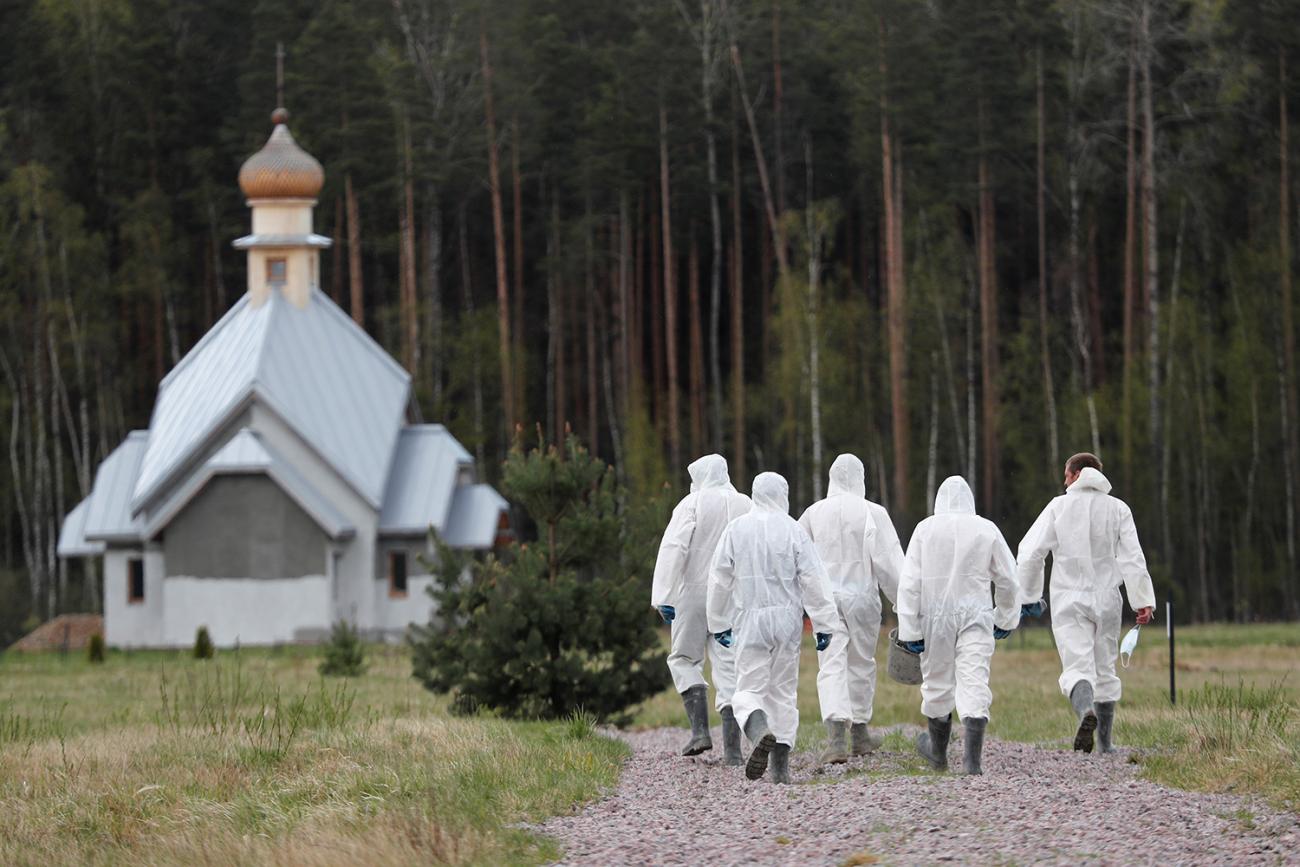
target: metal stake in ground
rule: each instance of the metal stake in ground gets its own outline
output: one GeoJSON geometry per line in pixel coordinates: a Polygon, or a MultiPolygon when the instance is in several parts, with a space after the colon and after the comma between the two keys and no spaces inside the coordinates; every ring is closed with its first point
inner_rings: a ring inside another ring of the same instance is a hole
{"type": "Polygon", "coordinates": [[[1175,644],[1172,600],[1166,600],[1166,617],[1167,633],[1169,644],[1169,676],[1171,705],[1176,704],[1175,659],[1175,644]]]}

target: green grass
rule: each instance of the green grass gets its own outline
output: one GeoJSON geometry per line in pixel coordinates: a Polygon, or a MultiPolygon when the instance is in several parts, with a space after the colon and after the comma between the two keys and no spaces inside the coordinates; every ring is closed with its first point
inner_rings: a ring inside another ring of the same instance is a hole
{"type": "MultiPolygon", "coordinates": [[[[1161,626],[1146,628],[1130,668],[1120,670],[1125,692],[1117,710],[1115,737],[1117,744],[1139,748],[1145,776],[1184,789],[1259,793],[1293,808],[1300,804],[1300,673],[1300,624],[1271,624],[1255,626],[1217,625],[1180,628],[1177,633],[1177,705],[1170,705],[1168,690],[1168,646],[1161,626]]],[[[990,672],[994,698],[988,731],[995,737],[1069,750],[1076,723],[1073,712],[1057,686],[1060,664],[1049,628],[1033,625],[998,643],[990,672]]],[[[918,689],[893,682],[884,674],[885,640],[879,642],[877,689],[873,727],[922,722],[918,689]]],[[[799,692],[800,724],[797,749],[820,750],[825,743],[816,690],[816,654],[809,637],[802,648],[799,692]]],[[[633,723],[640,728],[684,724],[680,698],[671,689],[640,706],[633,723]]],[[[891,736],[883,748],[888,751],[910,751],[910,741],[891,736]]]]}
{"type": "Polygon", "coordinates": [[[324,681],[315,674],[320,652],[306,647],[219,653],[214,661],[193,660],[186,652],[110,653],[105,665],[90,665],[82,655],[5,655],[0,658],[0,862],[7,865],[233,863],[317,864],[540,863],[559,855],[552,842],[517,826],[570,810],[615,783],[627,748],[594,732],[594,720],[583,713],[553,724],[451,717],[444,698],[429,694],[409,678],[409,659],[401,649],[370,648],[371,670],[362,678],[324,681]]]}

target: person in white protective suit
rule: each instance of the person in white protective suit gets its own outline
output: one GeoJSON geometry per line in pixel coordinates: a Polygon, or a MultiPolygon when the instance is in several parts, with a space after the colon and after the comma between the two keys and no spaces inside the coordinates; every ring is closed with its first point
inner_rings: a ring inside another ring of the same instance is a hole
{"type": "Polygon", "coordinates": [[[1051,585],[1052,627],[1063,670],[1058,683],[1079,718],[1073,749],[1092,753],[1095,733],[1102,753],[1113,752],[1112,733],[1116,704],[1121,697],[1121,683],[1116,670],[1123,601],[1118,587],[1123,583],[1139,625],[1151,622],[1156,598],[1130,507],[1110,494],[1111,485],[1101,471],[1101,461],[1089,452],[1073,455],[1065,465],[1065,493],[1050,502],[1021,541],[1018,550],[1018,575],[1025,614],[1038,615],[1043,611],[1044,561],[1049,552],[1053,558],[1051,585]]]}
{"type": "Polygon", "coordinates": [[[733,701],[734,715],[754,747],[746,763],[746,777],[754,781],[765,774],[771,756],[773,782],[789,783],[788,759],[798,728],[797,689],[803,614],[806,610],[816,632],[817,650],[824,651],[839,621],[824,566],[808,533],[788,514],[788,485],[782,476],[766,471],[755,478],[752,492],[754,509],[728,525],[718,544],[709,578],[708,603],[709,627],[720,645],[735,644],[737,677],[733,701]]]}
{"type": "Polygon", "coordinates": [[[715,705],[723,720],[724,763],[735,765],[741,764],[740,729],[732,712],[732,696],[735,686],[735,652],[710,640],[706,610],[707,581],[716,544],[728,522],[750,510],[750,499],[736,491],[730,482],[726,459],[714,453],[690,463],[691,492],[678,503],[663,535],[654,572],[651,603],[671,627],[671,646],[667,661],[676,689],[682,696],[692,735],[682,754],[690,757],[712,749],[708,720],[707,686],[703,673],[707,648],[715,693],[715,705]]]}
{"type": "Polygon", "coordinates": [[[825,652],[819,656],[818,692],[822,716],[827,729],[828,747],[822,763],[844,763],[851,754],[859,757],[878,747],[880,742],[869,735],[876,681],[875,653],[882,617],[880,590],[895,604],[904,557],[897,533],[886,509],[866,499],[864,465],[855,455],[841,454],[830,467],[827,497],[809,507],[798,521],[812,539],[827,570],[836,607],[842,623],[825,652]]]}
{"type": "Polygon", "coordinates": [[[967,774],[982,774],[982,747],[992,699],[988,681],[995,639],[1005,638],[1019,625],[1020,611],[1015,561],[1001,532],[992,522],[976,515],[972,491],[964,479],[955,475],[945,480],[937,492],[933,515],[919,523],[910,540],[898,592],[898,639],[914,652],[919,652],[923,679],[921,711],[928,719],[927,731],[918,736],[917,749],[936,769],[947,770],[947,751],[954,707],[964,726],[964,769],[967,774]]]}

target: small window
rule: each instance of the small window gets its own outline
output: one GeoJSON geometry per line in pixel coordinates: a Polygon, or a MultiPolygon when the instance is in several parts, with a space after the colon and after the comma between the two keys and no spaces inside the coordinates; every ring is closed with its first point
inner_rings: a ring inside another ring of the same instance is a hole
{"type": "Polygon", "coordinates": [[[135,604],[143,603],[145,596],[144,563],[141,558],[130,558],[128,562],[128,604],[135,604]]]}
{"type": "Polygon", "coordinates": [[[282,285],[286,282],[287,276],[287,263],[285,258],[272,258],[267,260],[267,283],[274,285],[282,285]]]}
{"type": "Polygon", "coordinates": [[[407,555],[406,551],[390,551],[388,557],[389,596],[398,598],[406,597],[408,592],[407,555]]]}

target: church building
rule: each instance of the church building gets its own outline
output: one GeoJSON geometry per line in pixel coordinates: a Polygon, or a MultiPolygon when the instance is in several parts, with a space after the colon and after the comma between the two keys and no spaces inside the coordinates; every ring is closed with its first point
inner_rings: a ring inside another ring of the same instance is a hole
{"type": "Polygon", "coordinates": [[[287,126],[288,112],[277,108],[269,141],[240,170],[238,182],[252,212],[252,233],[233,242],[247,254],[248,291],[161,381],[148,430],[133,431],[99,466],[91,494],[66,517],[59,540],[60,557],[103,557],[105,640],[113,647],[171,647],[192,644],[197,628],[205,625],[219,647],[320,640],[337,620],[349,621],[370,638],[399,638],[411,622],[427,622],[434,602],[424,591],[432,581],[421,561],[430,553],[429,529],[453,547],[489,550],[509,531],[507,503],[491,486],[477,482],[474,459],[442,425],[410,423],[411,375],[320,289],[319,253],[332,241],[313,232],[313,208],[325,178],[320,164],[296,144],[287,126]]]}

